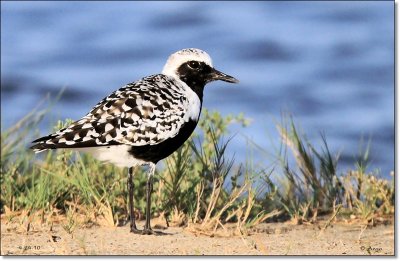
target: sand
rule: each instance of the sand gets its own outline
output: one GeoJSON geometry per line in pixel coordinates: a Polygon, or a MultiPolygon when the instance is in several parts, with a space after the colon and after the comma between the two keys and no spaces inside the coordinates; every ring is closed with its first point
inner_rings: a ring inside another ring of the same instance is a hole
{"type": "MultiPolygon", "coordinates": [[[[127,225],[120,227],[104,227],[96,226],[89,228],[76,228],[71,235],[60,225],[55,225],[51,228],[31,227],[29,232],[19,232],[14,225],[8,224],[2,219],[1,234],[1,255],[8,255],[394,255],[394,227],[393,222],[387,225],[382,224],[366,228],[361,224],[351,224],[339,223],[328,226],[325,230],[321,230],[325,223],[295,225],[288,223],[271,223],[261,224],[247,236],[207,236],[190,232],[188,228],[178,227],[170,227],[164,230],[165,235],[158,236],[152,235],[138,235],[130,233],[127,225]]],[[[144,225],[140,221],[138,225],[144,225]]]]}

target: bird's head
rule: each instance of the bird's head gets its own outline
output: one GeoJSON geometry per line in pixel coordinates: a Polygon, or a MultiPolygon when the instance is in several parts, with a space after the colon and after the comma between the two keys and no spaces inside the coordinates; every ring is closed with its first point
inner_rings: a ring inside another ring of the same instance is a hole
{"type": "Polygon", "coordinates": [[[213,66],[211,57],[204,51],[198,49],[192,48],[184,49],[174,53],[170,56],[165,65],[162,72],[163,74],[179,78],[181,80],[190,86],[197,85],[201,85],[203,86],[208,83],[213,81],[220,80],[231,83],[238,83],[239,81],[235,78],[231,76],[216,70],[213,66]]]}

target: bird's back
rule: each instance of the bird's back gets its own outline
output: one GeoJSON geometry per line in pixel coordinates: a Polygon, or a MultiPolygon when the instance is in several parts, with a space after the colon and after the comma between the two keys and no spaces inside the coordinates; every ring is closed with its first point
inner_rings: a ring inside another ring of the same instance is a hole
{"type": "Polygon", "coordinates": [[[161,74],[157,74],[126,85],[108,96],[98,103],[86,116],[67,127],[47,136],[41,138],[34,141],[35,145],[31,147],[37,152],[48,149],[65,148],[87,148],[105,150],[112,146],[128,145],[131,153],[135,158],[140,157],[154,161],[164,158],[170,154],[168,147],[175,147],[180,143],[178,147],[188,138],[193,131],[197,123],[201,108],[201,100],[186,84],[175,78],[161,74]],[[161,147],[165,147],[165,153],[156,153],[151,151],[160,150],[161,147]],[[169,146],[157,146],[166,141],[169,146]],[[157,158],[152,154],[160,154],[157,158]],[[179,139],[174,139],[177,135],[179,139]]]}

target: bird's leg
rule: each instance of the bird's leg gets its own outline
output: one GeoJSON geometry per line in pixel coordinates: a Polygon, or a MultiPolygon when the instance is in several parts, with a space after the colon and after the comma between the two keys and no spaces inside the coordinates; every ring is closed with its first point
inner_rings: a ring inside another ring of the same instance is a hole
{"type": "Polygon", "coordinates": [[[155,165],[154,163],[150,163],[149,166],[148,177],[146,185],[146,222],[144,228],[142,232],[144,234],[154,234],[153,229],[152,231],[150,223],[151,209],[151,195],[153,188],[153,177],[155,169],[155,165]]]}
{"type": "Polygon", "coordinates": [[[130,226],[130,232],[135,233],[140,233],[140,230],[137,229],[135,222],[134,203],[134,189],[133,174],[134,168],[132,167],[131,166],[128,170],[128,178],[127,183],[129,195],[129,206],[130,226]]]}

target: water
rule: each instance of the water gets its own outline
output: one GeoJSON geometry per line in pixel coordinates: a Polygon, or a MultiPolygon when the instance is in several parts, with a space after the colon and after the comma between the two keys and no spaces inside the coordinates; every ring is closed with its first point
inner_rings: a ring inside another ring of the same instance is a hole
{"type": "MultiPolygon", "coordinates": [[[[394,2],[386,2],[216,2],[8,2],[1,1],[1,107],[2,129],[6,129],[37,105],[48,92],[54,97],[65,86],[66,91],[47,119],[69,118],[78,119],[102,98],[123,85],[148,75],[160,72],[169,54],[183,48],[194,47],[206,50],[213,58],[215,67],[242,80],[235,86],[220,82],[209,85],[205,92],[205,107],[225,114],[242,112],[253,121],[247,129],[232,127],[232,132],[239,132],[229,148],[240,159],[244,159],[246,152],[245,135],[272,153],[272,144],[278,144],[278,135],[273,120],[279,120],[282,112],[290,111],[311,141],[319,147],[319,132],[324,131],[332,151],[341,153],[340,167],[343,171],[353,166],[361,136],[366,140],[371,137],[371,169],[378,168],[386,178],[394,167],[394,2]]],[[[42,135],[47,133],[49,125],[42,125],[42,135]]],[[[257,161],[264,160],[255,153],[257,161]]]]}

